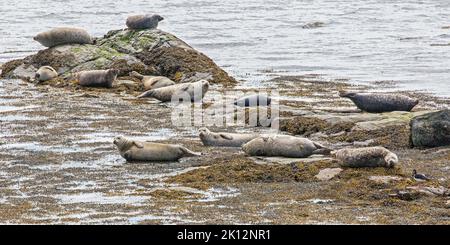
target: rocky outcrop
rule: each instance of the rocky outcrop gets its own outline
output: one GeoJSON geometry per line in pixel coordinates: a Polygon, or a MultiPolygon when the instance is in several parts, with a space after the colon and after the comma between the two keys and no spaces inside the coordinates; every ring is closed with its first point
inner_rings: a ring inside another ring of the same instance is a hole
{"type": "Polygon", "coordinates": [[[280,129],[296,135],[301,135],[331,142],[347,142],[357,146],[383,146],[389,148],[409,148],[411,144],[410,139],[411,137],[410,122],[413,117],[427,113],[427,111],[422,111],[418,112],[392,112],[375,114],[369,113],[336,113],[322,112],[310,113],[300,116],[287,117],[280,120],[280,129]]]}
{"type": "Polygon", "coordinates": [[[158,29],[138,31],[125,29],[108,32],[103,38],[98,39],[95,45],[86,44],[82,45],[76,44],[64,45],[42,50],[21,60],[15,60],[8,62],[3,65],[2,77],[29,79],[39,67],[47,65],[55,68],[62,77],[68,77],[75,72],[87,70],[116,68],[120,70],[120,76],[125,76],[133,70],[145,75],[154,75],[165,76],[177,82],[187,82],[205,79],[213,83],[228,85],[236,83],[235,79],[231,77],[204,54],[196,50],[175,36],[158,29]]]}
{"type": "Polygon", "coordinates": [[[450,145],[450,109],[446,109],[441,111],[430,113],[420,116],[415,117],[411,122],[411,136],[412,142],[414,146],[423,147],[432,147],[445,146],[450,145]]]}

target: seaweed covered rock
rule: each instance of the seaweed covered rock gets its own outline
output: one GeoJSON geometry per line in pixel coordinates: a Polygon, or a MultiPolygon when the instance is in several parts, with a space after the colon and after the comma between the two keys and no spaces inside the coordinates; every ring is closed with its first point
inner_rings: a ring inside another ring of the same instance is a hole
{"type": "Polygon", "coordinates": [[[15,60],[4,63],[2,77],[28,79],[32,73],[42,66],[52,66],[62,77],[67,77],[74,72],[89,70],[114,68],[121,70],[119,75],[123,76],[134,70],[145,75],[152,75],[165,76],[177,82],[189,82],[193,80],[205,79],[212,83],[218,83],[228,85],[236,83],[235,79],[231,77],[208,57],[190,46],[175,36],[158,29],[137,31],[125,29],[108,32],[103,38],[98,39],[95,45],[87,44],[82,45],[76,44],[62,45],[42,50],[35,54],[20,60],[15,60]]]}
{"type": "Polygon", "coordinates": [[[450,109],[440,111],[431,113],[415,117],[411,122],[411,136],[412,142],[414,146],[423,147],[432,147],[445,146],[450,145],[450,109]]]}

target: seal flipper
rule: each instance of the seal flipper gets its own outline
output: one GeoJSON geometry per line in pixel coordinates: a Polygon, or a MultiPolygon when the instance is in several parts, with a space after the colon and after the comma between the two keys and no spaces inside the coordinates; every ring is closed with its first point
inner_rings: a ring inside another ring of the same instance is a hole
{"type": "Polygon", "coordinates": [[[136,97],[139,98],[148,97],[152,97],[153,95],[153,90],[148,90],[150,91],[147,91],[136,97]]]}
{"type": "Polygon", "coordinates": [[[196,152],[194,152],[182,146],[180,146],[181,151],[185,154],[185,156],[200,156],[203,154],[196,152]]]}
{"type": "Polygon", "coordinates": [[[329,155],[331,154],[331,150],[327,148],[321,144],[317,143],[318,142],[313,142],[314,145],[317,149],[313,151],[313,154],[329,155]]]}
{"type": "Polygon", "coordinates": [[[133,143],[136,147],[141,148],[145,147],[144,146],[142,143],[135,141],[133,141],[133,143]]]}
{"type": "Polygon", "coordinates": [[[227,140],[233,140],[233,137],[232,136],[221,133],[220,132],[219,136],[227,140]]]}

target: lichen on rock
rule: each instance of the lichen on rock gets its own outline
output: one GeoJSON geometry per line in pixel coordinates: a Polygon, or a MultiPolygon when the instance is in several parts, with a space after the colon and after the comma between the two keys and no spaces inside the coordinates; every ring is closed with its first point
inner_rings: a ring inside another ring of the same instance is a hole
{"type": "Polygon", "coordinates": [[[194,49],[184,42],[173,35],[160,30],[144,30],[140,31],[124,29],[109,32],[102,38],[98,39],[95,45],[87,44],[82,45],[76,44],[62,45],[42,50],[23,59],[10,61],[4,64],[1,76],[5,78],[20,78],[29,79],[34,70],[42,66],[52,66],[63,77],[68,77],[73,73],[80,71],[115,68],[120,70],[119,76],[126,76],[131,71],[136,71],[145,75],[165,76],[177,82],[184,82],[196,79],[205,79],[212,83],[231,85],[236,83],[235,79],[231,77],[208,57],[202,53],[194,49]]]}

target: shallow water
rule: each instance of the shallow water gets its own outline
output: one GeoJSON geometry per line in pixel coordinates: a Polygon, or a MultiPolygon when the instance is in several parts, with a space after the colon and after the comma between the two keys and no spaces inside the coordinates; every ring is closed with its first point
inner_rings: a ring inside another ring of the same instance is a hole
{"type": "Polygon", "coordinates": [[[347,78],[356,83],[366,83],[383,80],[392,80],[401,89],[409,90],[413,89],[426,90],[446,97],[450,96],[450,46],[444,46],[450,43],[450,29],[442,28],[450,25],[448,14],[450,10],[450,2],[446,0],[403,1],[379,0],[355,1],[351,0],[331,1],[324,0],[312,1],[270,1],[254,0],[244,1],[230,0],[224,1],[182,0],[166,1],[158,0],[148,1],[144,0],[118,1],[109,0],[93,1],[58,0],[52,1],[36,0],[26,1],[13,0],[0,2],[0,36],[0,63],[31,54],[42,47],[31,39],[34,34],[56,26],[78,26],[86,29],[93,35],[102,37],[108,30],[123,28],[126,17],[133,13],[154,12],[166,17],[159,28],[173,33],[209,56],[233,75],[255,84],[269,76],[281,74],[323,74],[330,78],[347,78]],[[322,26],[314,28],[314,22],[323,22],[322,26]]]}

